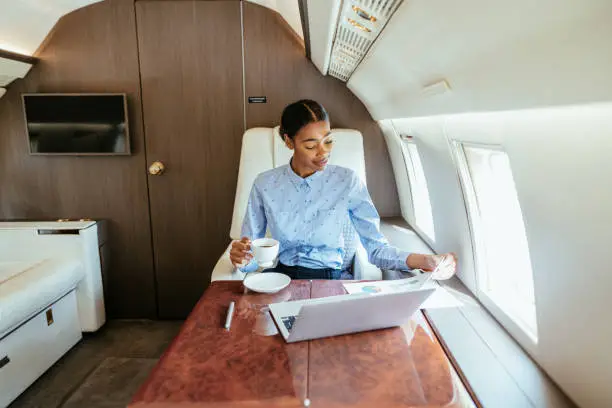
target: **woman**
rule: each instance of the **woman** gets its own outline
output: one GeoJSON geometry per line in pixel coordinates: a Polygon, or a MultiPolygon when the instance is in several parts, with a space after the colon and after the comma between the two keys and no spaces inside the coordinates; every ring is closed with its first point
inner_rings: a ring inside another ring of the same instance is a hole
{"type": "Polygon", "coordinates": [[[368,254],[370,262],[382,269],[409,271],[416,268],[431,272],[437,267],[435,278],[449,278],[456,270],[456,259],[454,254],[438,255],[411,254],[390,246],[379,230],[379,217],[365,185],[353,170],[328,164],[333,144],[328,115],[323,106],[313,100],[301,100],[286,107],[282,113],[280,133],[288,148],[293,150],[293,156],[289,164],[264,172],[257,177],[252,188],[242,229],[242,240],[232,242],[230,257],[233,264],[239,267],[253,258],[250,252],[250,241],[265,236],[266,229],[270,230],[272,237],[280,242],[279,261],[275,271],[287,274],[293,279],[340,279],[344,244],[342,232],[345,222],[352,222],[368,254]]]}

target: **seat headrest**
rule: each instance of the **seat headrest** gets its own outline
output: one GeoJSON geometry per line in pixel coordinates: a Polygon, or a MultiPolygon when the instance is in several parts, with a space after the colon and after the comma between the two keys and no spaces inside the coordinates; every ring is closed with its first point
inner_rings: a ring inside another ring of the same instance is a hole
{"type": "MultiPolygon", "coordinates": [[[[231,239],[239,239],[243,220],[252,186],[257,175],[263,172],[289,163],[292,156],[292,151],[288,149],[279,134],[279,127],[271,128],[254,128],[247,130],[243,136],[239,172],[230,235],[231,239]]],[[[330,159],[330,164],[346,167],[356,171],[365,184],[366,180],[363,140],[361,133],[357,130],[345,129],[333,129],[334,141],[334,147],[330,159]]]]}
{"type": "Polygon", "coordinates": [[[252,185],[258,174],[273,168],[273,153],[274,149],[273,142],[273,128],[253,128],[247,130],[243,136],[239,169],[230,235],[231,239],[239,239],[241,231],[242,223],[246,209],[252,185]]]}

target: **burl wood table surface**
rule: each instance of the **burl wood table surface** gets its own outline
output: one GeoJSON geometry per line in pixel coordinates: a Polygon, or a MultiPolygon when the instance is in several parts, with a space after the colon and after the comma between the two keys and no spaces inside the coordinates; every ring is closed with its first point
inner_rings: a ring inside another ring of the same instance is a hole
{"type": "Polygon", "coordinates": [[[282,338],[268,312],[268,303],[345,294],[341,281],[293,281],[284,291],[270,295],[243,292],[242,281],[218,281],[211,284],[184,324],[179,334],[162,357],[132,401],[129,408],[173,408],[284,407],[342,408],[347,407],[475,407],[468,393],[420,311],[414,314],[410,322],[400,327],[288,344],[282,338]],[[231,329],[227,331],[224,326],[228,305],[232,300],[236,303],[231,329]]]}

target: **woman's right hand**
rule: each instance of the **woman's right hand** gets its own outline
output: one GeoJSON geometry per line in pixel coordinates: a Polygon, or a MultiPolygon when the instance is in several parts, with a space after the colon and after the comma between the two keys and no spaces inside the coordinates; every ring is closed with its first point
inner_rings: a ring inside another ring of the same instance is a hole
{"type": "Polygon", "coordinates": [[[233,241],[230,251],[230,259],[234,267],[238,267],[246,265],[253,257],[252,253],[250,252],[251,246],[251,242],[248,237],[244,237],[240,240],[233,241]]]}

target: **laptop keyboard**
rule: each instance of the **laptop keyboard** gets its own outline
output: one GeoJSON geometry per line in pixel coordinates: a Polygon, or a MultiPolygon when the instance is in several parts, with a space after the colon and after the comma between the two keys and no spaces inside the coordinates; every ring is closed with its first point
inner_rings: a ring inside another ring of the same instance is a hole
{"type": "Polygon", "coordinates": [[[281,318],[281,319],[288,331],[291,331],[292,328],[296,318],[296,316],[285,316],[281,318]]]}

